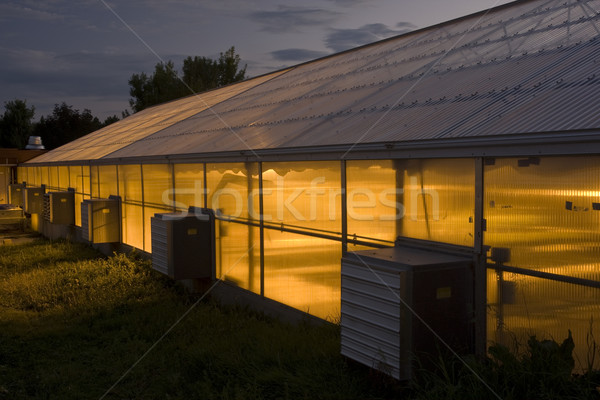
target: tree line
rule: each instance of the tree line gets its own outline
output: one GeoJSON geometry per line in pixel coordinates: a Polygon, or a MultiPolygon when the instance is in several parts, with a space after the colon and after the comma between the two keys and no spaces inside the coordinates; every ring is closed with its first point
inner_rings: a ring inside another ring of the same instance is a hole
{"type": "MultiPolygon", "coordinates": [[[[196,56],[184,58],[181,73],[177,71],[172,61],[157,63],[152,74],[134,73],[128,81],[130,98],[129,103],[133,113],[138,112],[148,107],[193,94],[216,88],[246,79],[246,66],[240,67],[241,57],[235,53],[235,48],[231,47],[216,59],[196,56]]],[[[55,105],[50,115],[40,117],[39,122],[34,122],[35,110],[34,106],[28,106],[26,100],[16,99],[4,103],[4,112],[0,117],[0,147],[17,148],[24,148],[28,141],[29,136],[40,136],[46,149],[53,149],[94,131],[120,120],[116,114],[101,121],[88,109],[81,112],[64,102],[55,105]]],[[[124,118],[131,114],[129,110],[124,110],[120,118],[124,118]]]]}

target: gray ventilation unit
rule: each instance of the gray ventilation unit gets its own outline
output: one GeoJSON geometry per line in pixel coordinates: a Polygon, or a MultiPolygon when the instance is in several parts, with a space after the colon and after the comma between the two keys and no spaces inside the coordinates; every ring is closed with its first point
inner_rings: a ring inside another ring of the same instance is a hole
{"type": "Polygon", "coordinates": [[[25,186],[24,184],[11,184],[8,186],[9,196],[9,204],[11,204],[18,207],[23,207],[23,193],[25,186]]]}
{"type": "Polygon", "coordinates": [[[81,204],[81,220],[82,236],[84,240],[93,243],[116,243],[121,241],[121,215],[120,198],[111,195],[109,199],[86,199],[81,204]]]}
{"type": "Polygon", "coordinates": [[[42,187],[27,187],[23,189],[23,209],[25,213],[32,214],[42,214],[44,206],[44,193],[45,189],[42,187]]]}
{"type": "Polygon", "coordinates": [[[472,336],[472,258],[461,254],[453,254],[408,247],[398,247],[347,253],[342,259],[341,310],[341,351],[343,355],[401,380],[410,379],[413,373],[413,364],[416,356],[423,362],[428,357],[437,356],[437,351],[443,347],[433,333],[419,318],[423,319],[435,333],[456,350],[465,350],[470,347],[472,336]]]}
{"type": "Polygon", "coordinates": [[[214,246],[215,238],[214,229],[214,214],[211,210],[191,207],[188,213],[172,213],[156,214],[151,218],[152,264],[154,269],[176,280],[185,279],[191,279],[210,278],[214,276],[215,253],[214,246]]]}
{"type": "Polygon", "coordinates": [[[49,223],[61,225],[75,225],[74,191],[69,191],[67,192],[50,192],[45,194],[43,200],[43,219],[49,223]]]}

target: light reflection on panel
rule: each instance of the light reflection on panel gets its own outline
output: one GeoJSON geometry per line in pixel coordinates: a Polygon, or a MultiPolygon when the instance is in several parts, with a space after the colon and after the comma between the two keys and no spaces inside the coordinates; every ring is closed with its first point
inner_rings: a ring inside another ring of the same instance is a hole
{"type": "MultiPolygon", "coordinates": [[[[349,239],[355,238],[365,241],[373,241],[382,245],[382,241],[395,242],[397,229],[396,225],[398,219],[402,216],[403,208],[398,197],[396,189],[396,171],[391,160],[369,160],[367,161],[348,161],[346,165],[347,209],[347,226],[349,239]]],[[[348,251],[356,251],[355,247],[349,247],[348,251]]]]}
{"type": "MultiPolygon", "coordinates": [[[[568,336],[568,330],[571,330],[575,344],[574,354],[576,371],[580,371],[587,366],[588,346],[588,335],[590,331],[590,324],[593,320],[592,328],[596,338],[600,336],[600,327],[598,323],[600,319],[600,289],[505,272],[499,274],[494,270],[488,270],[488,316],[487,320],[488,332],[488,341],[498,342],[513,349],[516,343],[525,346],[529,337],[535,335],[538,340],[553,339],[560,343],[568,336]]],[[[600,359],[596,356],[596,368],[600,367],[600,359]]]]}
{"type": "Polygon", "coordinates": [[[485,166],[485,190],[484,209],[487,227],[484,238],[486,246],[510,248],[510,259],[506,261],[507,265],[593,280],[600,281],[600,157],[556,157],[517,159],[495,159],[494,164],[485,166]]]}
{"type": "Polygon", "coordinates": [[[204,197],[203,193],[204,187],[204,164],[175,164],[174,167],[175,182],[174,186],[175,190],[174,196],[170,197],[175,199],[176,207],[180,210],[186,210],[191,206],[200,207],[204,207],[204,197]]]}
{"type": "Polygon", "coordinates": [[[280,163],[263,163],[264,217],[266,223],[277,226],[282,224],[292,227],[299,227],[324,231],[324,233],[339,235],[341,231],[341,185],[340,162],[284,162],[280,163]]]}
{"type": "Polygon", "coordinates": [[[260,237],[259,228],[242,224],[218,220],[216,222],[216,273],[217,277],[225,281],[256,293],[260,293],[260,237]]]}
{"type": "Polygon", "coordinates": [[[265,296],[321,318],[335,321],[339,320],[340,306],[340,275],[341,244],[335,241],[295,234],[265,228],[265,245],[264,292],[265,296]]]}
{"type": "Polygon", "coordinates": [[[475,195],[475,178],[474,161],[470,159],[430,159],[426,160],[408,160],[397,163],[400,170],[404,169],[402,186],[405,215],[400,224],[399,235],[407,237],[467,246],[473,246],[475,195]]]}

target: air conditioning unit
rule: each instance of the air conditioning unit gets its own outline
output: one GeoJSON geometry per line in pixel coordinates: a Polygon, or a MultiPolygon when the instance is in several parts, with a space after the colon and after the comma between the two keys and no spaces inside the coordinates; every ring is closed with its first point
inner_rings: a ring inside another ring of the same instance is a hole
{"type": "Polygon", "coordinates": [[[18,207],[23,207],[23,191],[26,185],[22,184],[11,184],[8,186],[9,196],[9,204],[11,204],[18,207]]]}
{"type": "Polygon", "coordinates": [[[400,246],[396,247],[347,253],[342,257],[341,278],[341,352],[345,356],[401,380],[412,378],[415,358],[426,362],[437,356],[438,350],[444,347],[436,336],[440,337],[455,350],[462,351],[471,348],[472,336],[472,280],[472,258],[464,254],[457,254],[400,246]]]}
{"type": "Polygon", "coordinates": [[[27,187],[23,189],[23,209],[25,213],[32,214],[42,214],[44,205],[44,193],[45,189],[42,187],[27,187]]]}
{"type": "Polygon", "coordinates": [[[53,224],[64,225],[75,225],[75,220],[74,191],[69,191],[67,192],[50,192],[45,194],[43,198],[43,208],[42,212],[44,220],[53,224]]]}
{"type": "Polygon", "coordinates": [[[170,213],[156,214],[151,218],[152,264],[154,269],[176,280],[189,279],[210,278],[214,276],[215,254],[215,236],[214,213],[209,209],[203,209],[193,207],[186,213],[170,213]]]}
{"type": "Polygon", "coordinates": [[[110,199],[86,199],[81,204],[81,220],[82,236],[84,240],[93,243],[115,243],[121,241],[121,211],[120,198],[116,196],[110,196],[110,199]]]}

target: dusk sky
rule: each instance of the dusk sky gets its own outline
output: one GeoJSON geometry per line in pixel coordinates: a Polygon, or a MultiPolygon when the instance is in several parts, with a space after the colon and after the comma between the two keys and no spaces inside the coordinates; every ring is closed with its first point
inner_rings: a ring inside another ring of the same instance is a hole
{"type": "Polygon", "coordinates": [[[87,108],[102,120],[129,108],[129,78],[133,73],[151,72],[157,62],[172,60],[179,70],[183,58],[196,55],[217,58],[220,53],[233,45],[247,67],[247,74],[252,77],[354,47],[466,15],[508,2],[487,0],[313,0],[299,2],[276,0],[236,0],[214,1],[186,0],[1,0],[0,5],[0,98],[2,109],[5,101],[20,99],[35,107],[35,120],[50,113],[56,103],[66,103],[81,111],[87,108]]]}

